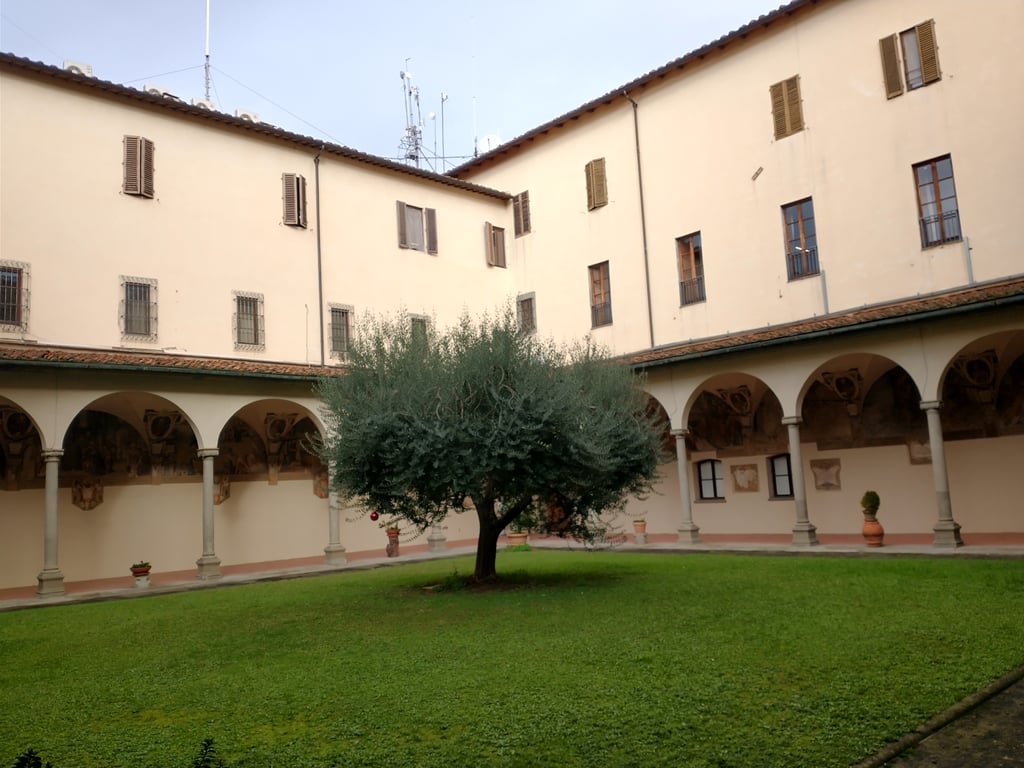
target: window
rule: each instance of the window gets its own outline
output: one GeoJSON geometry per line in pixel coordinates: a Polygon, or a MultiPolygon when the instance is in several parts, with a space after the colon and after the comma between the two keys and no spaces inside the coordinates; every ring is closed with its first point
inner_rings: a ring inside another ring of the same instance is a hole
{"type": "Polygon", "coordinates": [[[782,207],[786,241],[788,277],[790,281],[819,273],[819,265],[812,198],[808,198],[782,207]]]}
{"type": "Polygon", "coordinates": [[[771,100],[775,139],[777,140],[803,130],[804,126],[799,84],[799,76],[795,76],[770,86],[770,96],[771,100]]]}
{"type": "Polygon", "coordinates": [[[242,292],[234,291],[235,303],[234,328],[236,348],[248,348],[263,349],[265,344],[264,337],[264,303],[262,294],[242,292]]]}
{"type": "Polygon", "coordinates": [[[124,194],[149,198],[154,198],[154,158],[155,148],[153,142],[143,137],[124,135],[124,157],[123,168],[124,172],[123,187],[124,194]]]}
{"type": "Polygon", "coordinates": [[[701,241],[701,236],[698,232],[677,239],[677,256],[680,286],[680,306],[705,301],[705,293],[701,241]]]}
{"type": "Polygon", "coordinates": [[[331,355],[345,360],[347,356],[351,339],[351,307],[332,305],[330,309],[330,325],[331,355]]]}
{"type": "Polygon", "coordinates": [[[120,323],[122,336],[153,341],[157,339],[157,281],[152,279],[121,276],[121,288],[120,323]]]}
{"type": "Polygon", "coordinates": [[[21,331],[27,329],[28,321],[28,280],[29,272],[28,265],[23,263],[10,261],[0,261],[0,330],[13,331],[21,331]]]}
{"type": "Polygon", "coordinates": [[[611,324],[612,320],[610,288],[609,262],[606,261],[589,267],[590,297],[592,321],[592,326],[596,327],[611,324]]]}
{"type": "Polygon", "coordinates": [[[700,499],[724,499],[724,485],[723,466],[720,460],[711,459],[698,462],[697,467],[699,494],[700,499]]]}
{"type": "Polygon", "coordinates": [[[496,227],[489,223],[485,223],[485,243],[487,264],[490,266],[506,268],[505,249],[505,234],[503,228],[496,227]]]}
{"type": "Polygon", "coordinates": [[[937,81],[941,79],[933,20],[928,20],[912,28],[879,40],[882,68],[887,97],[891,99],[902,94],[906,84],[906,90],[913,90],[937,81]]]}
{"type": "Polygon", "coordinates": [[[290,173],[282,173],[283,224],[303,228],[307,227],[306,194],[306,179],[301,175],[290,173]]]}
{"type": "Polygon", "coordinates": [[[590,161],[585,167],[587,191],[587,199],[588,211],[608,204],[608,192],[604,157],[590,161]]]}
{"type": "Polygon", "coordinates": [[[433,254],[438,253],[436,218],[436,209],[414,207],[398,200],[397,205],[399,247],[423,251],[433,254]]]}
{"type": "Polygon", "coordinates": [[[962,240],[951,159],[948,155],[913,166],[916,179],[921,240],[923,248],[949,242],[962,240]]]}
{"type": "Polygon", "coordinates": [[[413,342],[426,343],[428,339],[429,323],[428,318],[421,316],[410,316],[411,331],[413,342]]]}
{"type": "Polygon", "coordinates": [[[789,454],[780,454],[769,459],[769,473],[772,479],[771,496],[774,498],[785,497],[793,497],[793,492],[790,459],[789,454]]]}
{"type": "Polygon", "coordinates": [[[536,322],[535,293],[531,293],[521,295],[517,297],[517,316],[518,326],[521,331],[525,333],[534,333],[537,327],[536,322]]]}
{"type": "Polygon", "coordinates": [[[528,190],[514,196],[513,201],[514,225],[514,236],[518,237],[531,232],[530,205],[528,190]]]}

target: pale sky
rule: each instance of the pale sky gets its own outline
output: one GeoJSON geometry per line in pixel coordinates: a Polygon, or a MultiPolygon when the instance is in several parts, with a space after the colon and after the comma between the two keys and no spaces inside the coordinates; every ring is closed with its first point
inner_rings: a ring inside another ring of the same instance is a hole
{"type": "MultiPolygon", "coordinates": [[[[210,0],[211,101],[231,115],[238,107],[257,113],[263,122],[388,158],[397,158],[408,118],[401,72],[411,72],[410,83],[419,88],[423,147],[427,155],[445,153],[452,165],[472,155],[475,139],[481,153],[500,140],[508,140],[569,111],[778,7],[783,0],[589,0],[585,3],[555,0],[390,2],[334,0],[210,0]]],[[[89,63],[98,78],[139,88],[156,83],[186,101],[203,97],[207,0],[0,0],[0,50],[59,67],[66,59],[89,63]]],[[[442,171],[437,160],[425,169],[442,171]]]]}

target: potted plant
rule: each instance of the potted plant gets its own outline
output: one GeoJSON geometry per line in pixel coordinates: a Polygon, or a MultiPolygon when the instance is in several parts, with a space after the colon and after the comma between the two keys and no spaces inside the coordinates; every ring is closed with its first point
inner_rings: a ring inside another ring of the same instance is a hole
{"type": "Polygon", "coordinates": [[[389,557],[397,557],[399,554],[399,538],[400,530],[397,523],[389,523],[386,528],[386,533],[388,538],[388,542],[386,546],[386,555],[389,557]]]}
{"type": "Polygon", "coordinates": [[[148,561],[141,560],[134,563],[130,566],[131,574],[136,577],[144,577],[149,575],[151,568],[151,563],[148,561]]]}
{"type": "Polygon", "coordinates": [[[533,517],[530,511],[526,510],[509,523],[506,535],[507,542],[509,547],[522,546],[527,546],[529,534],[534,525],[533,517]]]}
{"type": "Polygon", "coordinates": [[[645,518],[641,517],[633,520],[634,536],[634,544],[647,544],[647,534],[646,530],[647,526],[647,522],[645,518]]]}
{"type": "Polygon", "coordinates": [[[862,496],[861,503],[864,520],[862,533],[868,547],[878,547],[883,546],[884,529],[878,522],[876,517],[880,504],[880,497],[875,491],[869,490],[862,496]]]}

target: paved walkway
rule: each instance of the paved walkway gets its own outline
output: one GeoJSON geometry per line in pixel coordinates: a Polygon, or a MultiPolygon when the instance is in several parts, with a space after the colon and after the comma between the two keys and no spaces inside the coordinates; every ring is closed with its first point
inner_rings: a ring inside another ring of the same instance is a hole
{"type": "MultiPolygon", "coordinates": [[[[1006,768],[1024,765],[1024,664],[987,687],[958,703],[853,768],[1006,768]]],[[[64,596],[37,598],[34,587],[0,590],[0,612],[74,603],[146,597],[177,592],[284,579],[473,554],[475,541],[450,542],[446,550],[432,554],[423,546],[405,548],[397,559],[356,552],[344,566],[325,565],[322,557],[222,567],[223,578],[212,581],[197,581],[194,570],[153,574],[151,586],[142,589],[135,587],[131,576],[91,581],[67,582],[64,596]]],[[[784,536],[734,537],[706,536],[701,544],[684,545],[674,541],[675,535],[651,535],[645,545],[636,545],[630,535],[614,546],[621,551],[696,553],[756,553],[766,555],[869,557],[911,556],[961,558],[966,557],[1024,560],[1024,535],[972,536],[963,548],[937,550],[926,536],[886,536],[886,547],[869,549],[856,537],[822,537],[822,543],[813,547],[793,547],[784,536]]],[[[566,544],[558,539],[530,541],[536,547],[564,548],[566,544]]]]}

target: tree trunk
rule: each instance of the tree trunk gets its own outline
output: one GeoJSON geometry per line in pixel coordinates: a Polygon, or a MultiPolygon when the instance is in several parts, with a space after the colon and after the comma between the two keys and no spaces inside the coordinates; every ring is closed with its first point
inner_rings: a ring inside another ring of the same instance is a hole
{"type": "Polygon", "coordinates": [[[493,500],[487,499],[474,499],[478,514],[479,530],[474,576],[474,580],[479,581],[491,580],[496,578],[496,561],[497,541],[502,529],[495,518],[493,500]]]}

